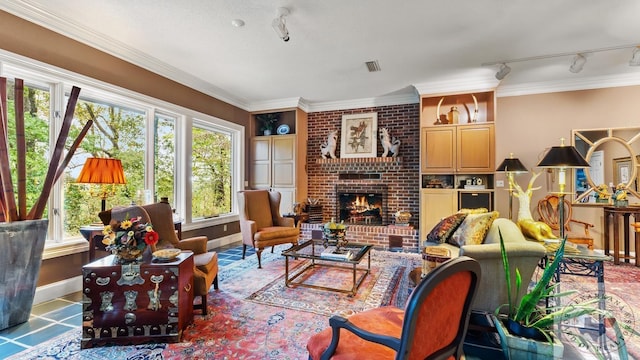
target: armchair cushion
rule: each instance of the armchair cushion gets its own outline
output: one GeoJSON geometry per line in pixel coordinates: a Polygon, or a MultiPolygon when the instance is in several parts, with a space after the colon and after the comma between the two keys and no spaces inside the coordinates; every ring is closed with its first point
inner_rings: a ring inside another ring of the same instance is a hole
{"type": "Polygon", "coordinates": [[[294,227],[283,227],[279,226],[273,227],[267,227],[263,228],[258,232],[254,235],[254,240],[258,242],[262,242],[284,237],[297,236],[299,235],[299,229],[294,227]]]}
{"type": "Polygon", "coordinates": [[[494,211],[493,212],[474,214],[468,214],[462,223],[452,235],[448,242],[459,247],[466,244],[482,244],[487,233],[493,222],[498,216],[498,212],[494,211]]]}

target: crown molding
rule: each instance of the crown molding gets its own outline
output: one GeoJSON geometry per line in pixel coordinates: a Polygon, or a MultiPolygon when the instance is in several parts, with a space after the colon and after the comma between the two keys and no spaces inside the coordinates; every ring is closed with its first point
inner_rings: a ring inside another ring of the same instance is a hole
{"type": "Polygon", "coordinates": [[[493,90],[499,85],[499,81],[493,76],[478,76],[480,77],[457,78],[446,80],[427,82],[429,83],[418,83],[413,85],[421,96],[426,95],[436,95],[449,93],[472,92],[477,92],[493,90]]]}
{"type": "Polygon", "coordinates": [[[0,9],[33,23],[94,48],[101,51],[189,87],[220,100],[245,110],[249,107],[246,100],[237,97],[196,77],[133,48],[105,35],[92,31],[68,18],[53,16],[28,0],[5,0],[0,9]]]}
{"type": "Polygon", "coordinates": [[[341,101],[323,102],[310,103],[308,106],[308,112],[315,112],[326,111],[343,110],[361,108],[386,106],[419,103],[419,96],[415,93],[411,94],[406,94],[392,95],[370,98],[357,99],[341,101]]]}
{"type": "Polygon", "coordinates": [[[518,96],[569,91],[589,90],[594,89],[640,85],[640,72],[633,74],[600,76],[587,78],[540,82],[535,82],[512,85],[499,86],[496,91],[496,97],[518,96]]]}
{"type": "Polygon", "coordinates": [[[307,107],[306,103],[299,97],[292,98],[276,99],[257,102],[250,103],[248,107],[247,111],[252,112],[270,110],[284,109],[289,108],[300,108],[306,111],[304,108],[307,107]]]}

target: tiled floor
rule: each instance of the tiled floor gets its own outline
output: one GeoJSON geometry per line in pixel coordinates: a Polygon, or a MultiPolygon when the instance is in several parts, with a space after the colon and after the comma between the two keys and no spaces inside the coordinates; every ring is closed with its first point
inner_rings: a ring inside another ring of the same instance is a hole
{"type": "MultiPolygon", "coordinates": [[[[28,322],[0,331],[0,359],[7,357],[39,344],[47,340],[73,328],[79,328],[82,324],[82,307],[81,303],[82,295],[78,292],[69,295],[36,305],[32,309],[31,317],[28,322]]],[[[219,267],[223,267],[242,259],[242,246],[236,243],[213,249],[218,252],[219,267]]],[[[247,248],[246,257],[256,254],[252,248],[247,248]]]]}

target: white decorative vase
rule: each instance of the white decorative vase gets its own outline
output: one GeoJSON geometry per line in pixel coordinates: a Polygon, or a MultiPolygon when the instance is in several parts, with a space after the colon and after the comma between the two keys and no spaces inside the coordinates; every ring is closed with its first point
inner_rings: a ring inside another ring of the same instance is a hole
{"type": "Polygon", "coordinates": [[[499,335],[504,355],[508,359],[544,360],[562,359],[564,350],[564,345],[555,337],[553,337],[554,342],[552,344],[547,341],[539,341],[510,334],[502,320],[494,316],[492,316],[494,323],[499,335]]]}

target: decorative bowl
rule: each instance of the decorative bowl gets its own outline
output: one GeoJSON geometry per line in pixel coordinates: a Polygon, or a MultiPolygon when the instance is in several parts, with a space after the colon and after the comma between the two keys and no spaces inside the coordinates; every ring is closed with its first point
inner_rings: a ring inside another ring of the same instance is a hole
{"type": "Polygon", "coordinates": [[[175,258],[180,254],[181,250],[180,249],[170,248],[166,248],[168,249],[163,249],[153,252],[153,257],[158,260],[163,261],[171,260],[175,258]]]}

